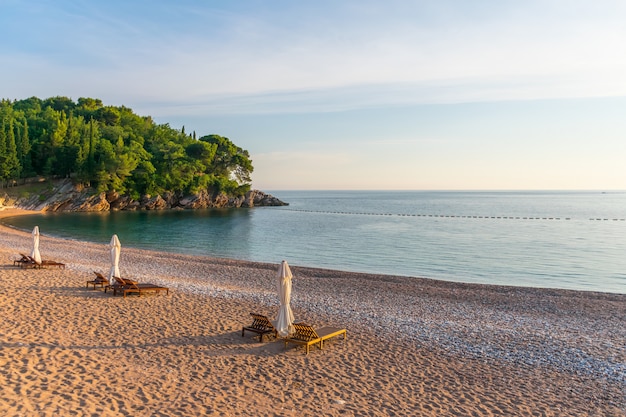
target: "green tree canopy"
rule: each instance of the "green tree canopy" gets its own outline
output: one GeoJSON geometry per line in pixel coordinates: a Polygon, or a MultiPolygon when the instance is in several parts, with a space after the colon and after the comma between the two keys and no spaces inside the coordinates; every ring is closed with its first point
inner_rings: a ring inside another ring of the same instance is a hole
{"type": "Polygon", "coordinates": [[[253,165],[248,152],[237,146],[227,138],[213,134],[196,138],[195,132],[186,135],[184,127],[178,130],[166,124],[156,124],[150,116],[141,116],[124,106],[106,106],[100,99],[80,97],[76,102],[69,98],[58,96],[42,100],[36,97],[13,101],[5,100],[0,101],[0,182],[5,183],[9,181],[36,175],[72,178],[102,191],[112,190],[135,197],[163,192],[188,193],[206,189],[211,192],[222,192],[238,196],[249,190],[253,165]]]}

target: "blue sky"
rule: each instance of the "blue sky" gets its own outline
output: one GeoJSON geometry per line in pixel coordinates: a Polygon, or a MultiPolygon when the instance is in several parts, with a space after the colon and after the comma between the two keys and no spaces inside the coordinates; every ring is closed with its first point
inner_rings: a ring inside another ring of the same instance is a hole
{"type": "Polygon", "coordinates": [[[253,187],[265,190],[296,189],[626,189],[626,2],[619,0],[546,0],[302,1],[162,1],[0,0],[0,96],[10,99],[57,96],[101,98],[106,105],[125,105],[140,114],[199,135],[218,133],[250,152],[254,163],[253,187]]]}

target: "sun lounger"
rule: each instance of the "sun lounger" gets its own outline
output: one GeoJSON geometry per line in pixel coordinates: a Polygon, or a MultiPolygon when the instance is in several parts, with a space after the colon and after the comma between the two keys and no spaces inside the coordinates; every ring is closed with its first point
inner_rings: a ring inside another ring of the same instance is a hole
{"type": "Polygon", "coordinates": [[[18,260],[14,260],[14,265],[16,265],[22,268],[39,268],[41,267],[41,263],[37,263],[31,256],[20,253],[21,258],[18,260]]]}
{"type": "MultiPolygon", "coordinates": [[[[165,291],[167,296],[169,293],[169,288],[150,283],[139,283],[135,281],[124,278],[114,277],[116,282],[117,283],[107,286],[113,290],[113,295],[117,295],[117,291],[118,292],[122,293],[124,298],[128,294],[136,293],[140,296],[146,293],[159,293],[165,291]]],[[[107,289],[105,286],[105,293],[107,289]]]]}
{"type": "Polygon", "coordinates": [[[254,313],[249,313],[253,317],[253,321],[251,325],[242,327],[242,338],[246,330],[260,335],[260,340],[262,343],[264,335],[272,335],[277,336],[277,331],[267,316],[262,315],[254,313]]]}
{"type": "Polygon", "coordinates": [[[65,269],[65,265],[66,264],[50,260],[42,260],[41,262],[37,262],[35,259],[30,256],[21,254],[23,258],[27,258],[29,261],[24,260],[24,261],[20,260],[19,266],[23,268],[44,268],[50,266],[54,266],[60,268],[65,269]]]}
{"type": "Polygon", "coordinates": [[[30,263],[32,262],[29,256],[24,254],[20,253],[20,259],[14,259],[13,261],[13,265],[16,266],[22,267],[24,263],[30,263]]]}
{"type": "Polygon", "coordinates": [[[40,267],[47,267],[52,266],[57,267],[61,269],[65,269],[65,264],[63,263],[58,262],[50,260],[42,260],[40,267]]]}
{"type": "Polygon", "coordinates": [[[342,334],[345,340],[347,336],[346,329],[331,327],[323,327],[319,329],[315,329],[310,325],[302,323],[293,323],[294,332],[284,339],[285,344],[285,348],[291,343],[306,346],[306,354],[309,354],[309,346],[317,344],[322,350],[324,341],[342,334]]]}
{"type": "Polygon", "coordinates": [[[98,272],[94,271],[95,276],[97,277],[95,279],[90,281],[86,281],[86,287],[93,286],[94,291],[96,287],[104,288],[105,286],[109,285],[109,281],[105,276],[98,272]]]}
{"type": "Polygon", "coordinates": [[[112,281],[107,285],[104,286],[104,288],[105,294],[108,290],[112,290],[114,295],[116,295],[117,291],[121,291],[124,288],[131,284],[137,284],[137,282],[129,279],[124,279],[117,277],[113,277],[112,281]]]}

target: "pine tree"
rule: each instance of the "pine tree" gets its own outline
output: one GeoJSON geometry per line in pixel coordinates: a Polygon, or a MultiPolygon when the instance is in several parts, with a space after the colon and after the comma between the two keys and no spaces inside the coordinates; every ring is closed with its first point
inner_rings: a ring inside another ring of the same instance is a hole
{"type": "Polygon", "coordinates": [[[14,122],[12,118],[8,122],[8,129],[6,133],[6,162],[8,174],[8,179],[15,179],[19,178],[21,168],[17,154],[17,148],[16,144],[14,126],[14,122]]]}
{"type": "Polygon", "coordinates": [[[7,166],[6,162],[7,158],[6,145],[6,120],[3,116],[0,126],[0,188],[4,188],[4,182],[8,177],[7,166]]]}
{"type": "Polygon", "coordinates": [[[28,123],[25,117],[22,124],[22,128],[18,137],[18,156],[22,170],[21,170],[23,178],[32,175],[32,165],[30,159],[31,143],[30,145],[28,123]]]}
{"type": "Polygon", "coordinates": [[[91,117],[89,125],[89,139],[88,148],[87,169],[88,177],[91,179],[95,171],[95,161],[94,157],[95,153],[95,132],[94,121],[91,117]]]}

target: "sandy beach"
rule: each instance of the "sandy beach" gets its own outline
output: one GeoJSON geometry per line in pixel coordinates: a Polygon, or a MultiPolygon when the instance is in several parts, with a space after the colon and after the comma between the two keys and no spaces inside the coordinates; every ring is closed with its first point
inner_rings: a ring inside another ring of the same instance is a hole
{"type": "MultiPolygon", "coordinates": [[[[85,287],[96,271],[109,273],[109,242],[98,244],[53,238],[41,230],[40,249],[43,258],[65,263],[67,268],[23,269],[12,265],[20,252],[29,253],[33,243],[30,233],[0,226],[0,415],[7,416],[626,416],[626,295],[453,283],[426,279],[362,274],[290,266],[294,272],[292,302],[295,318],[319,326],[329,325],[347,328],[347,340],[335,339],[306,355],[302,348],[286,347],[279,339],[261,342],[251,334],[241,335],[241,327],[251,323],[251,311],[275,317],[277,313],[276,273],[280,259],[260,263],[160,253],[122,247],[120,269],[123,276],[170,287],[170,294],[121,297],[85,287]]],[[[0,216],[24,213],[14,209],[4,209],[0,216]]]]}

